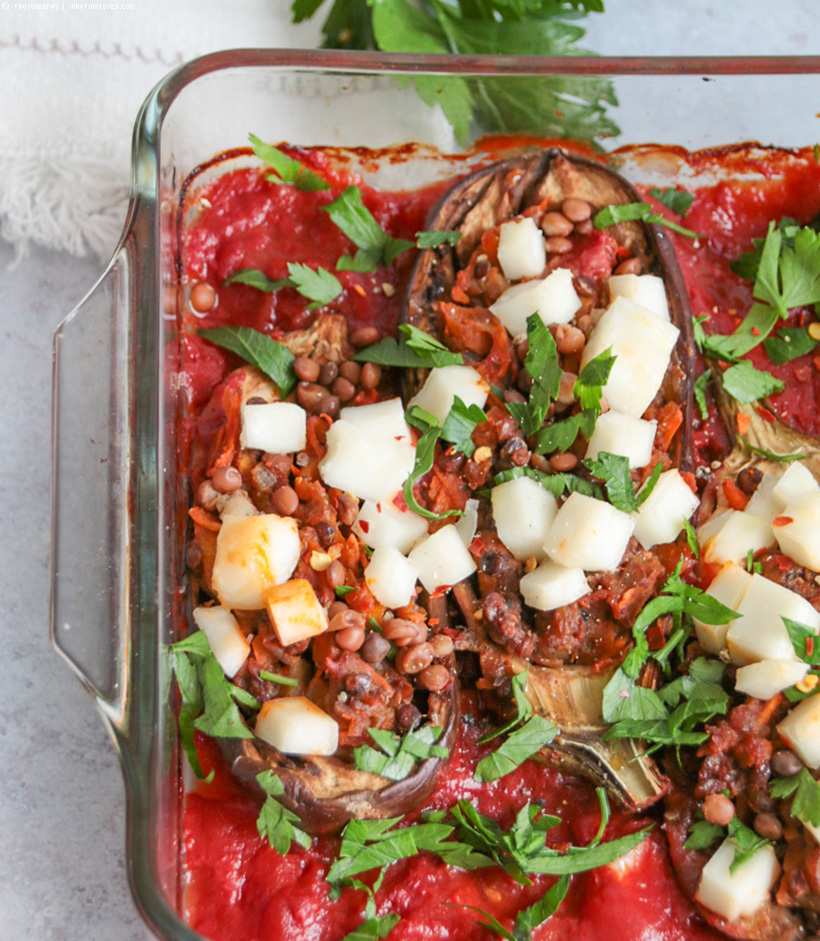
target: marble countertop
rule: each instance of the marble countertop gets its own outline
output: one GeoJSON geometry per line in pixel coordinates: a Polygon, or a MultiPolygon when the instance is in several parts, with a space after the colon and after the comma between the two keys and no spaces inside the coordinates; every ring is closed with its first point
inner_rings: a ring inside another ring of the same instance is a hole
{"type": "MultiPolygon", "coordinates": [[[[144,941],[150,937],[129,894],[124,859],[124,795],[120,770],[112,744],[89,696],[51,647],[48,636],[49,602],[51,364],[52,335],[57,325],[91,287],[103,269],[99,262],[36,249],[14,266],[13,248],[0,240],[0,371],[7,391],[0,399],[0,420],[5,446],[0,451],[0,562],[7,600],[0,627],[5,663],[0,676],[0,740],[4,751],[0,778],[0,941],[144,941]]],[[[698,2],[670,4],[665,0],[645,0],[639,11],[626,0],[607,0],[607,14],[591,24],[587,45],[601,52],[620,54],[807,54],[818,49],[820,8],[794,0],[782,0],[777,6],[777,35],[765,35],[759,24],[772,15],[772,5],[756,0],[740,3],[698,2]],[[727,7],[744,14],[733,22],[727,7]]]]}

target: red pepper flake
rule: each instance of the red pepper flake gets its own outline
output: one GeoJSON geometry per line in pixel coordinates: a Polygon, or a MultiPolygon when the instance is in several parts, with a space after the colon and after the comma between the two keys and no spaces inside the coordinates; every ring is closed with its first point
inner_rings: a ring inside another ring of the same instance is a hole
{"type": "Polygon", "coordinates": [[[753,326],[750,331],[753,336],[761,336],[759,328],[753,326]]]}
{"type": "Polygon", "coordinates": [[[723,481],[723,492],[731,509],[738,510],[744,510],[749,500],[749,498],[738,486],[733,480],[727,479],[723,481]]]}
{"type": "Polygon", "coordinates": [[[814,650],[814,637],[806,637],[806,652],[807,656],[812,657],[814,650]]]}
{"type": "Polygon", "coordinates": [[[773,527],[779,527],[788,525],[794,522],[793,518],[788,516],[778,516],[773,519],[772,524],[773,527]]]}
{"type": "Polygon", "coordinates": [[[364,297],[367,295],[362,285],[357,283],[353,285],[354,290],[361,296],[364,297]]]}
{"type": "Polygon", "coordinates": [[[737,418],[737,426],[740,434],[744,434],[748,431],[751,421],[750,417],[744,413],[738,413],[737,418]]]}
{"type": "Polygon", "coordinates": [[[366,535],[369,531],[369,523],[365,520],[359,520],[359,526],[366,535]]]}
{"type": "Polygon", "coordinates": [[[765,420],[769,422],[774,422],[776,417],[773,412],[761,406],[755,406],[757,413],[765,420]]]}
{"type": "Polygon", "coordinates": [[[428,624],[431,626],[436,626],[440,623],[440,619],[436,618],[431,618],[433,619],[429,619],[428,624]]]}

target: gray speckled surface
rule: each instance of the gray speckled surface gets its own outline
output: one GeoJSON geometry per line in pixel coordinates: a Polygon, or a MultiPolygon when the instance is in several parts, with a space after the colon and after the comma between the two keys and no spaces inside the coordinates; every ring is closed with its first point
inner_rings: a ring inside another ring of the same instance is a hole
{"type": "MultiPolygon", "coordinates": [[[[149,937],[129,895],[124,862],[124,795],[118,763],[110,741],[88,695],[51,648],[48,639],[51,342],[54,328],[94,283],[102,268],[98,262],[37,250],[9,271],[14,252],[0,241],[0,371],[4,391],[0,397],[0,507],[0,565],[5,595],[0,631],[4,660],[0,685],[0,941],[140,941],[149,937]]],[[[587,45],[601,52],[641,54],[805,54],[818,50],[820,8],[800,0],[782,0],[776,5],[777,29],[761,28],[774,9],[763,1],[668,4],[667,0],[607,0],[608,14],[593,20],[587,45]]]]}

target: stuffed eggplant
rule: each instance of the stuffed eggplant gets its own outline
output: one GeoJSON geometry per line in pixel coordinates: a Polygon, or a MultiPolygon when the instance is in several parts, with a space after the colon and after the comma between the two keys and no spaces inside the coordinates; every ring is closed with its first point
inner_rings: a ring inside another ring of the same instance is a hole
{"type": "Polygon", "coordinates": [[[454,743],[458,722],[458,686],[450,638],[438,629],[412,591],[401,591],[389,583],[390,572],[377,583],[364,577],[371,562],[366,545],[368,524],[359,501],[348,489],[327,483],[338,469],[319,471],[330,450],[329,427],[368,420],[373,428],[387,417],[390,435],[404,413],[397,399],[378,400],[378,374],[352,363],[345,319],[326,313],[309,330],[283,335],[280,343],[294,354],[295,390],[283,401],[273,380],[251,365],[231,371],[201,412],[194,437],[192,465],[196,497],[190,513],[194,530],[187,553],[194,591],[193,621],[203,630],[242,711],[242,729],[224,732],[217,739],[237,778],[260,798],[265,798],[258,776],[273,771],[284,789],[278,800],[297,815],[308,832],[336,832],[350,819],[401,816],[426,799],[454,743]],[[395,761],[375,744],[379,732],[383,748],[409,738],[414,748],[395,761]]]}
{"type": "MultiPolygon", "coordinates": [[[[691,428],[693,347],[687,298],[670,243],[660,228],[633,220],[600,225],[601,211],[641,202],[631,185],[600,164],[554,148],[509,159],[480,169],[448,191],[428,219],[428,228],[452,233],[449,241],[422,252],[414,269],[404,309],[404,322],[433,336],[461,355],[490,388],[487,419],[472,435],[478,449],[471,458],[444,453],[419,492],[427,507],[441,512],[457,492],[462,500],[478,497],[476,536],[471,547],[479,570],[472,586],[461,584],[453,594],[461,609],[453,614],[465,628],[455,643],[460,655],[477,657],[486,704],[504,712],[512,676],[529,667],[527,694],[537,712],[550,718],[562,732],[553,744],[559,758],[607,785],[624,806],[637,810],[653,804],[668,788],[668,782],[636,742],[605,742],[601,692],[631,647],[631,628],[640,610],[659,590],[680,556],[674,544],[696,504],[691,428]],[[661,474],[655,499],[641,506],[612,497],[616,487],[647,488],[653,472],[661,474]],[[620,485],[603,465],[618,454],[620,485]],[[610,503],[596,500],[605,481],[610,503]]],[[[419,371],[406,374],[406,398],[424,407],[432,375],[419,371]]],[[[649,672],[640,681],[650,686],[654,679],[649,672]]]]}

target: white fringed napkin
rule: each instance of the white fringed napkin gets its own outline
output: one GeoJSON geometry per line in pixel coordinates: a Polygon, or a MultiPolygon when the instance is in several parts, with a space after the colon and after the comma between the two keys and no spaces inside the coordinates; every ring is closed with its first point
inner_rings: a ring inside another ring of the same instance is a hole
{"type": "Polygon", "coordinates": [[[290,22],[290,0],[164,0],[17,2],[0,2],[0,87],[4,92],[0,115],[0,234],[22,254],[30,243],[82,255],[91,251],[106,261],[114,247],[124,221],[128,198],[131,132],[140,105],[155,84],[174,67],[194,57],[219,49],[245,47],[313,47],[319,44],[319,20],[296,26],[290,22]]]}

